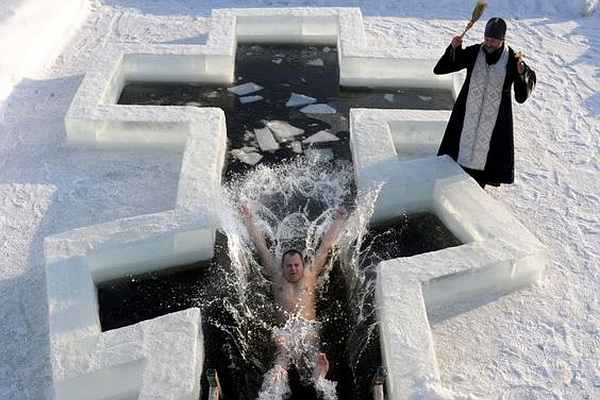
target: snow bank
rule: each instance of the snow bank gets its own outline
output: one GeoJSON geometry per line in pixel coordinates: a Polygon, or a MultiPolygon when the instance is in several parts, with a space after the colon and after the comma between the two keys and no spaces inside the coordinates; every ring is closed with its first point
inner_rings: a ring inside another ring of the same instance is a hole
{"type": "Polygon", "coordinates": [[[58,0],[49,2],[44,0],[20,0],[3,2],[0,18],[0,52],[2,59],[0,63],[0,104],[5,100],[17,83],[25,77],[34,77],[38,74],[56,58],[68,41],[73,32],[87,16],[90,7],[89,0],[58,0]]]}

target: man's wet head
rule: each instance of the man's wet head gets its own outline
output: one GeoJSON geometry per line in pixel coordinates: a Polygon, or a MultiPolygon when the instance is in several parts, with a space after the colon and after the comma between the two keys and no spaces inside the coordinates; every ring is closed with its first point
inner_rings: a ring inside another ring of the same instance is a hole
{"type": "Polygon", "coordinates": [[[283,276],[286,281],[293,283],[300,281],[304,275],[304,271],[305,265],[302,253],[297,250],[293,249],[285,252],[282,257],[282,263],[281,267],[283,276]]]}

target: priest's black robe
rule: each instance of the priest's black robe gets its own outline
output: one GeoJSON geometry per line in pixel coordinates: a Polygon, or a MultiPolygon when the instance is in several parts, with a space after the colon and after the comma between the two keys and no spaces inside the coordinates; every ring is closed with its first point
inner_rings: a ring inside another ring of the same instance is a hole
{"type": "MultiPolygon", "coordinates": [[[[513,49],[509,47],[509,53],[501,99],[496,122],[491,136],[488,154],[484,170],[475,170],[463,167],[463,169],[482,185],[487,184],[498,185],[502,183],[514,183],[514,152],[513,121],[511,97],[511,89],[514,85],[515,100],[519,103],[525,103],[536,83],[536,73],[526,65],[524,75],[519,75],[517,69],[517,58],[513,49]]],[[[456,162],[459,152],[459,148],[466,108],[467,99],[471,77],[481,44],[477,44],[463,48],[459,46],[453,51],[452,46],[449,46],[434,68],[434,73],[438,75],[456,72],[466,68],[466,79],[456,100],[437,155],[449,154],[456,162]]]]}

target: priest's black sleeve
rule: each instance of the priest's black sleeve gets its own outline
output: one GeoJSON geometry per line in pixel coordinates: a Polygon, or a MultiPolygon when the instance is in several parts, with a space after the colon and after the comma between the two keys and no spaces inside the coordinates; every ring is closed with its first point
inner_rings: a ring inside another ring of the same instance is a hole
{"type": "Polygon", "coordinates": [[[464,56],[464,50],[461,46],[454,48],[450,45],[449,45],[444,53],[435,66],[433,70],[434,74],[439,75],[446,74],[458,71],[464,68],[464,64],[463,60],[464,56]]]}

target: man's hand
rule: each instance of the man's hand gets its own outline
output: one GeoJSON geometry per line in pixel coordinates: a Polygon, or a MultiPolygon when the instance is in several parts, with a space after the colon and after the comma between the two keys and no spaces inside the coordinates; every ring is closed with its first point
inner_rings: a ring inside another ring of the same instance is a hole
{"type": "Polygon", "coordinates": [[[247,229],[251,240],[257,250],[262,263],[265,270],[271,279],[274,277],[274,271],[275,261],[272,254],[269,249],[266,241],[262,232],[260,232],[254,221],[251,208],[247,203],[240,206],[239,212],[242,218],[243,222],[247,229]]]}
{"type": "Polygon", "coordinates": [[[331,224],[328,230],[322,238],[320,245],[316,251],[313,263],[313,270],[316,275],[320,274],[324,266],[327,259],[329,250],[331,249],[337,240],[342,226],[348,216],[348,212],[344,207],[340,206],[336,210],[331,224]]]}
{"type": "Polygon", "coordinates": [[[336,209],[336,212],[333,218],[335,220],[342,220],[342,221],[348,218],[348,213],[346,209],[343,207],[341,206],[336,209]]]}
{"type": "Polygon", "coordinates": [[[246,220],[250,219],[252,216],[252,212],[250,206],[247,204],[243,204],[240,208],[240,213],[243,219],[246,220]]]}

